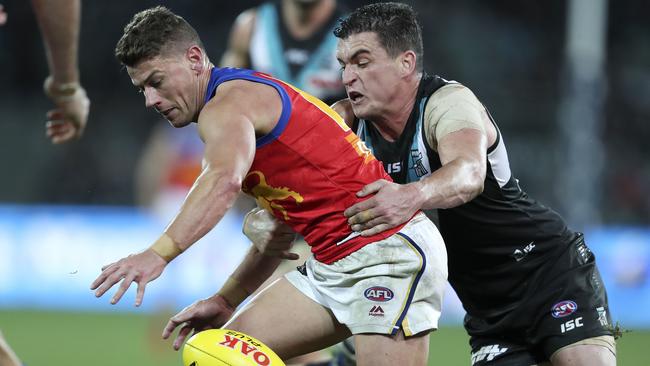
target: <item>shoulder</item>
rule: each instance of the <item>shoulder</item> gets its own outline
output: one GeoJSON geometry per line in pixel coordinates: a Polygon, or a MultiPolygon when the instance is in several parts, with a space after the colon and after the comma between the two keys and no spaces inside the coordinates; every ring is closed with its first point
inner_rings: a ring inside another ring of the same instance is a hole
{"type": "Polygon", "coordinates": [[[243,27],[250,27],[255,21],[257,17],[258,9],[259,8],[251,8],[244,11],[238,15],[235,21],[235,25],[237,25],[243,27]]]}
{"type": "Polygon", "coordinates": [[[482,133],[486,133],[486,126],[487,114],[483,105],[469,88],[457,82],[450,82],[450,83],[438,89],[430,96],[425,109],[425,134],[430,145],[436,149],[437,142],[450,133],[465,129],[473,129],[478,130],[482,133]]]}
{"type": "Polygon", "coordinates": [[[257,16],[257,8],[252,8],[247,10],[246,10],[238,15],[233,26],[232,31],[233,36],[241,37],[245,39],[249,39],[252,33],[257,16]]]}
{"type": "Polygon", "coordinates": [[[480,104],[480,102],[473,92],[469,88],[464,85],[457,82],[451,82],[436,90],[430,97],[429,102],[433,101],[433,103],[440,102],[452,103],[457,102],[463,102],[476,103],[480,104]]]}
{"type": "Polygon", "coordinates": [[[249,108],[254,105],[256,109],[263,109],[271,101],[279,97],[278,92],[272,86],[259,82],[243,79],[234,79],[220,83],[216,90],[215,95],[210,101],[219,104],[231,104],[245,108],[249,108]]]}
{"type": "Polygon", "coordinates": [[[458,114],[464,115],[468,113],[472,114],[477,113],[482,113],[485,108],[476,96],[468,87],[456,82],[452,82],[439,88],[430,96],[427,102],[425,110],[425,117],[428,122],[434,122],[445,116],[456,116],[458,114]]]}
{"type": "Polygon", "coordinates": [[[340,100],[333,104],[331,108],[340,115],[348,126],[352,127],[355,119],[356,118],[352,109],[351,103],[348,98],[340,100]]]}
{"type": "Polygon", "coordinates": [[[252,38],[256,16],[256,9],[250,9],[241,13],[236,19],[230,31],[229,39],[227,48],[222,56],[220,63],[221,66],[241,67],[245,67],[249,66],[248,54],[250,43],[252,38]]]}
{"type": "Polygon", "coordinates": [[[202,119],[210,119],[246,120],[252,122],[255,127],[256,131],[265,131],[270,130],[280,117],[283,106],[280,96],[275,88],[267,84],[241,79],[235,79],[224,82],[217,87],[214,97],[204,106],[199,116],[199,123],[202,119]]]}

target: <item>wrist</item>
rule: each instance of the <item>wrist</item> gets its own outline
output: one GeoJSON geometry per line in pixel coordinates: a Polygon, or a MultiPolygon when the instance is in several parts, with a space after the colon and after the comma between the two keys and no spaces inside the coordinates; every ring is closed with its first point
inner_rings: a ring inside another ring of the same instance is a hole
{"type": "Polygon", "coordinates": [[[233,312],[236,310],[236,307],[231,304],[224,296],[218,293],[216,293],[204,300],[212,304],[229,309],[233,312]]]}
{"type": "Polygon", "coordinates": [[[259,207],[255,207],[247,213],[245,215],[243,219],[242,229],[242,233],[248,238],[252,240],[247,231],[248,226],[251,215],[259,211],[260,209],[259,207]]]}
{"type": "Polygon", "coordinates": [[[250,293],[242,286],[240,282],[232,277],[229,277],[224,284],[220,290],[216,294],[224,299],[231,307],[236,308],[247,298],[250,296],[250,293]]]}
{"type": "Polygon", "coordinates": [[[52,76],[48,76],[45,80],[44,85],[44,90],[47,95],[51,98],[57,100],[72,98],[81,88],[81,84],[77,81],[65,82],[55,81],[52,76]]]}
{"type": "Polygon", "coordinates": [[[175,242],[164,232],[159,239],[151,245],[150,249],[162,258],[168,263],[178,256],[183,252],[175,242]]]}
{"type": "Polygon", "coordinates": [[[410,202],[414,202],[416,207],[419,209],[427,209],[426,205],[427,199],[426,193],[425,186],[421,181],[417,181],[412,183],[408,185],[410,189],[410,202]]]}

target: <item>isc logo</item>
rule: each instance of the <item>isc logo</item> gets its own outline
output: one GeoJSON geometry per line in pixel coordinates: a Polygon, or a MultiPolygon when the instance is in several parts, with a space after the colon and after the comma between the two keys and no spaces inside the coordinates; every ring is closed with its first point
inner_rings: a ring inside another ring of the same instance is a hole
{"type": "Polygon", "coordinates": [[[583,325],[582,321],[583,317],[578,317],[578,318],[570,320],[561,325],[561,333],[564,333],[572,330],[576,328],[584,326],[583,325]]]}
{"type": "Polygon", "coordinates": [[[252,358],[257,365],[264,366],[270,365],[270,359],[267,355],[260,351],[254,346],[244,341],[237,338],[225,335],[225,340],[218,345],[220,345],[228,347],[235,350],[239,350],[242,354],[251,358],[252,358]],[[237,345],[241,345],[238,348],[237,345]]]}
{"type": "Polygon", "coordinates": [[[393,163],[389,163],[385,164],[385,168],[387,172],[387,173],[391,174],[393,173],[397,173],[401,171],[401,162],[395,162],[393,163]]]}
{"type": "Polygon", "coordinates": [[[379,286],[375,286],[369,288],[364,291],[364,296],[368,299],[372,301],[381,302],[386,302],[392,299],[394,295],[392,290],[388,288],[379,286]]]}

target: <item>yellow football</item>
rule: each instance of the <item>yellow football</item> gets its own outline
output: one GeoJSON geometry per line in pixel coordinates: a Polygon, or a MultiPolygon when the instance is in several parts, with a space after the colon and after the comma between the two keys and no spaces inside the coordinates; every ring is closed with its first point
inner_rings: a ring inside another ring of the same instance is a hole
{"type": "Polygon", "coordinates": [[[186,343],[183,349],[183,362],[185,366],[220,366],[224,365],[237,366],[285,366],[282,360],[268,347],[258,340],[240,332],[226,329],[211,329],[194,334],[186,343]]]}

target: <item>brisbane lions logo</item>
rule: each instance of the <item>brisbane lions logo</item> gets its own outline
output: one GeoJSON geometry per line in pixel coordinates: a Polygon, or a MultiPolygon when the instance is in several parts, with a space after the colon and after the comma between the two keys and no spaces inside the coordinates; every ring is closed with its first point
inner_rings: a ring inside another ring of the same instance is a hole
{"type": "Polygon", "coordinates": [[[289,219],[286,208],[281,204],[288,199],[293,199],[297,204],[303,202],[304,198],[300,194],[285,187],[273,187],[267,184],[266,179],[263,173],[259,171],[253,171],[248,173],[242,185],[242,191],[255,197],[259,205],[270,212],[275,214],[279,212],[286,222],[289,219]]]}

